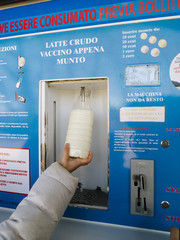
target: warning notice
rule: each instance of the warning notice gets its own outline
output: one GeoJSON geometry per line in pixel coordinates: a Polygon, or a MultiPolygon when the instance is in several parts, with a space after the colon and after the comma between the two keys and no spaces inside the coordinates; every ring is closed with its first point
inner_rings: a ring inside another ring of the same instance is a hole
{"type": "Polygon", "coordinates": [[[124,107],[120,108],[120,122],[165,122],[165,107],[161,107],[157,106],[158,107],[124,107]]]}
{"type": "Polygon", "coordinates": [[[0,191],[7,192],[22,194],[28,194],[28,193],[30,189],[30,166],[29,168],[30,162],[30,150],[28,149],[7,148],[6,148],[0,148],[0,191]]]}

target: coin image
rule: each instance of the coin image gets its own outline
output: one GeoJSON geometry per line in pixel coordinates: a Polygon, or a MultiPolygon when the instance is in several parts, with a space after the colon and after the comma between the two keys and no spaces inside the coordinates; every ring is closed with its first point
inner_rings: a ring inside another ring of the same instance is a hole
{"type": "Polygon", "coordinates": [[[155,57],[159,56],[160,52],[161,51],[157,48],[153,48],[151,51],[151,55],[154,57],[155,57]]]}
{"type": "Polygon", "coordinates": [[[148,36],[147,33],[141,33],[140,38],[143,40],[147,39],[148,36]]]}
{"type": "Polygon", "coordinates": [[[141,48],[141,52],[145,54],[149,52],[149,47],[147,45],[143,45],[141,48]]]}
{"type": "Polygon", "coordinates": [[[149,42],[152,44],[155,44],[157,40],[158,39],[154,36],[152,36],[149,38],[149,42]]]}
{"type": "Polygon", "coordinates": [[[158,45],[159,47],[164,48],[167,46],[167,41],[165,39],[161,39],[160,41],[159,39],[158,45]]]}

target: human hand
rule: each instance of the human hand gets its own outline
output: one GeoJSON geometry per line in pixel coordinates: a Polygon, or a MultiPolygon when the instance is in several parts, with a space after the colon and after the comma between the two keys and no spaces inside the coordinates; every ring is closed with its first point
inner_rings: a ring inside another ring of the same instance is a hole
{"type": "Polygon", "coordinates": [[[170,240],[179,240],[180,238],[180,233],[179,229],[173,226],[171,226],[170,229],[170,240]]]}
{"type": "Polygon", "coordinates": [[[87,158],[74,158],[69,156],[69,147],[70,149],[69,143],[66,143],[64,147],[64,151],[60,161],[59,164],[63,166],[64,168],[70,172],[72,172],[78,168],[78,167],[83,166],[84,166],[90,163],[93,157],[93,155],[91,151],[90,150],[89,154],[87,158]]]}

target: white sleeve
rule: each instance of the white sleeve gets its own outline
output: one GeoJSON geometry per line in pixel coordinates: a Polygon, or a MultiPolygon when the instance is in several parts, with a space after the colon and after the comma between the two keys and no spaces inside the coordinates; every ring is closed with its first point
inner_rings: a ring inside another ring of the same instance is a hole
{"type": "Polygon", "coordinates": [[[65,169],[58,163],[53,163],[42,175],[37,181],[34,185],[26,198],[22,200],[22,201],[8,220],[1,223],[0,226],[0,240],[40,240],[44,240],[49,239],[55,227],[59,221],[71,199],[73,196],[77,186],[78,179],[74,177],[65,169]]]}

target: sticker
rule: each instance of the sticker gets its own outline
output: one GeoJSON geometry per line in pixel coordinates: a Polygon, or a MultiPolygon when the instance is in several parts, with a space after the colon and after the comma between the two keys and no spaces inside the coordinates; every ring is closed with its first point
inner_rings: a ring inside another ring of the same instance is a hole
{"type": "MultiPolygon", "coordinates": [[[[165,39],[161,39],[158,41],[156,36],[150,36],[148,40],[149,44],[150,43],[149,47],[148,45],[143,45],[141,48],[141,53],[146,54],[150,51],[152,57],[158,57],[160,54],[160,49],[157,48],[157,47],[152,48],[154,44],[156,47],[157,40],[158,42],[158,43],[159,48],[164,49],[162,48],[166,48],[167,44],[167,41],[165,39]]],[[[142,33],[140,36],[140,37],[142,40],[146,40],[148,36],[146,33],[142,33]]]]}
{"type": "Polygon", "coordinates": [[[169,71],[170,77],[171,80],[173,84],[176,88],[180,90],[180,53],[177,55],[176,55],[171,63],[169,71]]]}
{"type": "Polygon", "coordinates": [[[165,122],[165,107],[123,107],[121,108],[120,109],[120,122],[165,122]]]}
{"type": "Polygon", "coordinates": [[[159,85],[160,83],[160,66],[156,64],[148,64],[146,65],[134,65],[128,66],[125,68],[126,86],[135,86],[152,85],[159,85]]]}
{"type": "Polygon", "coordinates": [[[145,45],[144,44],[141,48],[141,52],[145,54],[149,52],[149,47],[145,45]]]}
{"type": "Polygon", "coordinates": [[[154,57],[158,57],[160,53],[160,50],[157,48],[153,48],[151,51],[151,55],[154,57]]]}
{"type": "Polygon", "coordinates": [[[30,162],[30,150],[28,149],[7,148],[6,148],[0,148],[0,191],[13,193],[24,194],[28,194],[28,193],[30,189],[30,166],[29,168],[30,162]]]}
{"type": "Polygon", "coordinates": [[[161,48],[165,48],[167,45],[167,41],[165,39],[161,39],[160,41],[159,39],[158,46],[161,48]]]}
{"type": "Polygon", "coordinates": [[[143,40],[147,39],[148,36],[147,33],[141,33],[140,38],[143,40]]]}
{"type": "Polygon", "coordinates": [[[152,44],[155,44],[157,40],[158,39],[154,36],[152,36],[149,38],[149,42],[152,44]]]}

